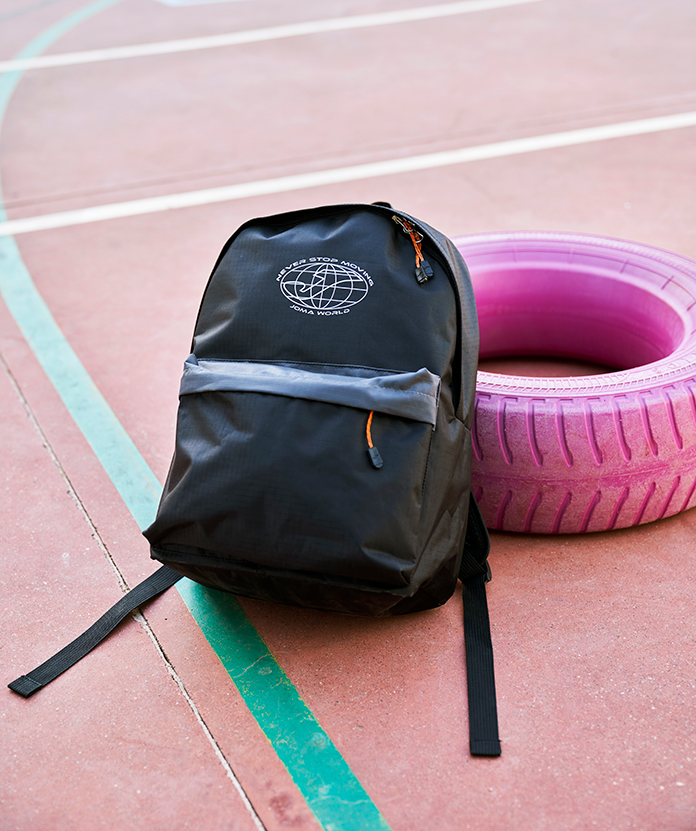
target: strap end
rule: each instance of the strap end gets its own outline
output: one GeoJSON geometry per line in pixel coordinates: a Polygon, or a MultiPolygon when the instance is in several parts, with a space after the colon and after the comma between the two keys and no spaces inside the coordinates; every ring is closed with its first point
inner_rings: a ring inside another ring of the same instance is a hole
{"type": "Polygon", "coordinates": [[[501,754],[501,745],[499,740],[495,739],[473,740],[470,740],[470,751],[471,755],[478,756],[499,757],[501,754]]]}
{"type": "Polygon", "coordinates": [[[9,689],[18,694],[24,698],[28,698],[37,691],[43,687],[43,684],[35,681],[30,677],[26,675],[24,675],[7,685],[9,689]]]}

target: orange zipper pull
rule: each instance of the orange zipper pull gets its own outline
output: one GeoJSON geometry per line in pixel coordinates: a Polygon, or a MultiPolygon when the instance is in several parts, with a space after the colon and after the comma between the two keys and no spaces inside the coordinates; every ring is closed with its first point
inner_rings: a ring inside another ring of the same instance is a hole
{"type": "Polygon", "coordinates": [[[419,284],[425,283],[433,276],[433,272],[432,268],[422,255],[421,246],[423,239],[423,235],[415,229],[411,223],[396,215],[391,217],[411,239],[415,252],[415,275],[419,284]]]}
{"type": "Polygon", "coordinates": [[[371,427],[374,411],[371,411],[367,421],[366,432],[368,447],[368,453],[371,463],[376,469],[380,469],[383,465],[383,461],[379,452],[372,442],[371,427]]]}

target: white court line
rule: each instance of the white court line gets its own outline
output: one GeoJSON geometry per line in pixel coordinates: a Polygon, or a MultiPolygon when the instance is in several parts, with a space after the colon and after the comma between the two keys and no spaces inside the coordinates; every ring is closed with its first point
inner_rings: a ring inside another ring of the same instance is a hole
{"type": "Polygon", "coordinates": [[[429,169],[475,161],[509,156],[542,150],[566,147],[611,139],[659,132],[679,128],[696,126],[696,111],[683,113],[475,146],[449,151],[407,157],[214,188],[102,205],[88,208],[0,222],[0,236],[6,236],[189,207],[198,206],[345,182],[429,169]]]}
{"type": "Polygon", "coordinates": [[[52,55],[47,55],[11,60],[0,62],[0,72],[71,65],[127,58],[175,53],[251,43],[325,32],[339,31],[439,18],[535,2],[540,0],[467,0],[463,2],[448,3],[380,13],[344,17],[201,37],[52,55]]]}
{"type": "Polygon", "coordinates": [[[192,6],[205,5],[210,5],[219,3],[234,2],[238,2],[241,0],[157,0],[164,5],[172,7],[192,6]]]}

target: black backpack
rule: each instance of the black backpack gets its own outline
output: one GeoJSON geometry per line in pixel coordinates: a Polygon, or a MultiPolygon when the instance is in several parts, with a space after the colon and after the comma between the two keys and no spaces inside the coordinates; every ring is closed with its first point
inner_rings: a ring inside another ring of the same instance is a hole
{"type": "Polygon", "coordinates": [[[203,297],[181,384],[175,451],[155,521],[145,532],[153,558],[165,566],[129,593],[90,630],[41,667],[9,685],[26,698],[84,655],[133,609],[184,576],[208,587],[258,599],[358,615],[381,616],[426,610],[446,603],[462,579],[470,712],[470,751],[476,755],[499,755],[493,666],[485,591],[489,537],[470,491],[471,435],[478,353],[478,328],[474,298],[467,268],[452,242],[429,226],[383,203],[324,207],[250,220],[228,240],[214,268],[203,297]]]}

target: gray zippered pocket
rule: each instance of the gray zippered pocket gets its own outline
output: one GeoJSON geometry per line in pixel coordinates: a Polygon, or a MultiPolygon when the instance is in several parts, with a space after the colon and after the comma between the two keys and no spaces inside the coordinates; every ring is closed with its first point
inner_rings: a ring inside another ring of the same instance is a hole
{"type": "Polygon", "coordinates": [[[307,364],[299,365],[254,362],[199,360],[192,353],[186,361],[180,388],[180,395],[217,391],[266,393],[347,406],[396,416],[428,423],[435,428],[440,384],[440,378],[423,368],[415,372],[396,372],[360,367],[335,367],[333,372],[322,371],[323,367],[309,369],[307,364]]]}
{"type": "Polygon", "coordinates": [[[261,567],[270,566],[400,586],[407,585],[420,556],[419,535],[424,484],[431,441],[437,418],[440,379],[426,369],[404,372],[359,367],[210,360],[200,360],[192,355],[187,359],[182,380],[176,451],[157,519],[147,533],[152,545],[181,561],[222,567],[222,563],[240,560],[261,567]]]}

